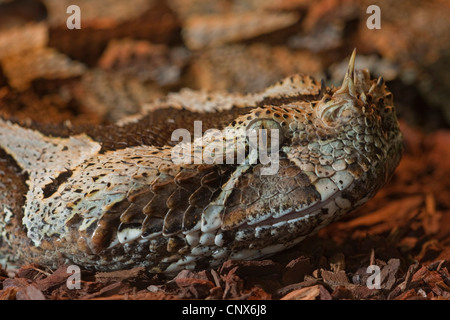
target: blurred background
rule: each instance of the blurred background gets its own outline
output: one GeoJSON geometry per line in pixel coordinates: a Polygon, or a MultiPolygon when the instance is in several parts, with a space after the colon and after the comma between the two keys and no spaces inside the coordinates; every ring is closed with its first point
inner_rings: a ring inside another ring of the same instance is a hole
{"type": "Polygon", "coordinates": [[[450,126],[450,77],[449,73],[450,41],[450,2],[444,0],[418,1],[373,0],[369,1],[335,0],[168,0],[164,1],[148,0],[0,0],[0,111],[3,115],[42,121],[66,120],[95,123],[112,122],[126,115],[138,112],[142,104],[184,87],[245,93],[258,91],[293,73],[305,73],[327,81],[328,85],[340,85],[352,49],[357,48],[356,68],[368,68],[374,77],[382,75],[393,92],[399,116],[409,124],[428,131],[450,126]],[[66,9],[75,4],[81,9],[81,29],[68,30],[66,23],[71,14],[66,9]],[[380,29],[369,29],[367,23],[373,13],[366,13],[370,4],[380,7],[380,29]]]}

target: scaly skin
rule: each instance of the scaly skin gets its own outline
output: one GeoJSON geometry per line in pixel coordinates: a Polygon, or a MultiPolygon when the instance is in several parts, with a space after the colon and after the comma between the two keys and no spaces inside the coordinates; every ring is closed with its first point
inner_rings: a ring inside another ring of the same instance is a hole
{"type": "Polygon", "coordinates": [[[256,259],[270,255],[290,247],[367,201],[388,181],[400,160],[402,141],[391,95],[382,79],[371,80],[367,70],[354,70],[355,51],[342,85],[339,89],[325,88],[308,76],[292,76],[260,93],[251,95],[207,95],[201,92],[186,91],[149,106],[145,114],[116,126],[100,128],[74,128],[57,136],[58,128],[35,127],[31,129],[0,119],[1,172],[0,227],[4,248],[9,247],[15,258],[55,268],[62,263],[73,263],[100,270],[111,270],[142,266],[153,272],[174,273],[182,269],[213,268],[227,259],[256,259]],[[209,123],[204,129],[234,130],[231,135],[213,140],[211,131],[195,139],[190,147],[198,161],[188,164],[175,162],[174,142],[170,140],[170,123],[192,126],[185,117],[198,117],[209,123]],[[273,174],[262,174],[272,164],[262,164],[251,151],[251,141],[245,135],[246,129],[278,129],[279,137],[270,141],[273,146],[279,145],[271,154],[279,157],[278,170],[273,174]],[[161,131],[160,142],[149,145],[140,136],[155,125],[165,128],[168,134],[161,131]],[[244,162],[237,162],[239,145],[245,148],[244,162]],[[166,117],[167,123],[153,122],[160,114],[166,117]]]}

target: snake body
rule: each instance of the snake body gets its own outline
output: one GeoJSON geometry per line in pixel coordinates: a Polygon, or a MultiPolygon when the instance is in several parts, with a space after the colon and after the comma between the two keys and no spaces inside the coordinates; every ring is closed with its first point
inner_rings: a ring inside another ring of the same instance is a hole
{"type": "Polygon", "coordinates": [[[63,263],[72,263],[99,270],[112,270],[142,266],[151,272],[173,273],[183,269],[213,268],[230,259],[259,259],[291,247],[370,199],[389,180],[401,157],[401,136],[393,104],[393,99],[382,78],[371,79],[368,70],[354,70],[354,52],[341,88],[328,88],[308,76],[292,76],[259,93],[246,95],[228,94],[210,94],[186,90],[148,105],[141,115],[116,125],[75,127],[31,124],[27,127],[0,118],[0,192],[0,232],[3,252],[12,252],[15,258],[54,268],[63,263]],[[242,162],[225,162],[238,158],[237,141],[249,152],[249,139],[241,133],[249,129],[276,128],[279,132],[276,153],[278,161],[276,174],[262,174],[270,166],[246,153],[242,162]],[[183,146],[193,152],[193,158],[203,156],[202,161],[179,163],[174,160],[174,150],[181,145],[172,139],[172,131],[182,125],[192,134],[194,120],[202,120],[202,134],[183,146]],[[209,128],[232,134],[217,137],[209,128]]]}

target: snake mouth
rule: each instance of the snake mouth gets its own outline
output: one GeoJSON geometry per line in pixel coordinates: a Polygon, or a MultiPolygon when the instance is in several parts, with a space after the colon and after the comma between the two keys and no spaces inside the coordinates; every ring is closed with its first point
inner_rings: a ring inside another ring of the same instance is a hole
{"type": "MultiPolygon", "coordinates": [[[[325,207],[332,202],[333,202],[342,195],[343,190],[339,190],[332,194],[327,199],[316,202],[308,207],[300,210],[293,209],[285,214],[281,216],[277,217],[270,216],[264,220],[253,223],[247,222],[239,226],[238,229],[239,230],[258,227],[265,226],[273,226],[278,223],[292,221],[313,216],[320,214],[324,210],[328,211],[325,207]]],[[[336,210],[341,208],[337,205],[336,206],[336,210]]],[[[330,212],[326,212],[324,213],[330,214],[330,212]]]]}

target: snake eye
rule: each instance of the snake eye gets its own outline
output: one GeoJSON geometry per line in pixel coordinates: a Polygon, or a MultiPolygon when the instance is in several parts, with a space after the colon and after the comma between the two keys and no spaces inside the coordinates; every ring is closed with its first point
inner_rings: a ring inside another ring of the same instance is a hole
{"type": "Polygon", "coordinates": [[[247,129],[247,139],[250,146],[252,148],[259,151],[263,151],[268,154],[278,152],[280,149],[284,140],[284,136],[282,132],[282,129],[279,123],[272,119],[255,119],[248,124],[247,129]]]}

